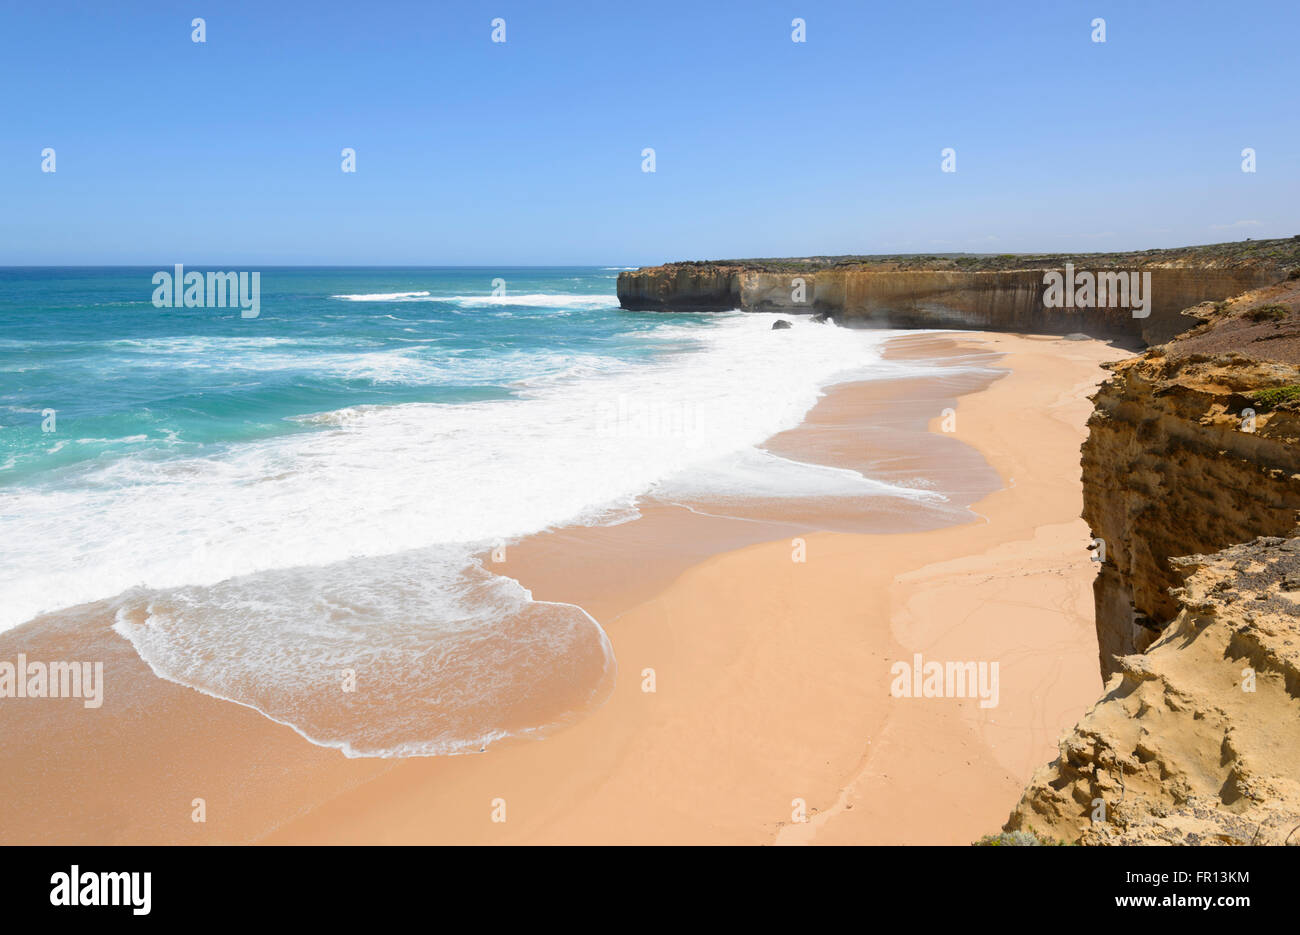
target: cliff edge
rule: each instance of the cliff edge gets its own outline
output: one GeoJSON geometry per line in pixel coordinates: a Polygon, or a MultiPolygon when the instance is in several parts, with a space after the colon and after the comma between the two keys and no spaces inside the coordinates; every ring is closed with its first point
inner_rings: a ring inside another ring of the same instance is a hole
{"type": "Polygon", "coordinates": [[[1181,581],[1169,558],[1195,553],[1207,553],[1263,535],[1295,535],[1300,501],[1300,325],[1300,278],[1194,311],[1206,322],[1168,344],[1149,349],[1143,356],[1110,365],[1113,374],[1093,397],[1095,407],[1082,453],[1085,517],[1096,538],[1101,567],[1094,587],[1102,674],[1113,672],[1113,657],[1145,650],[1178,611],[1170,592],[1181,581]]]}
{"type": "Polygon", "coordinates": [[[1083,452],[1084,515],[1093,530],[1099,573],[1094,587],[1100,664],[1107,681],[1105,694],[1061,742],[1059,758],[1037,771],[1005,827],[1083,844],[1300,844],[1300,473],[1300,277],[1193,310],[1200,325],[1171,342],[1110,366],[1113,374],[1098,390],[1083,452]]]}

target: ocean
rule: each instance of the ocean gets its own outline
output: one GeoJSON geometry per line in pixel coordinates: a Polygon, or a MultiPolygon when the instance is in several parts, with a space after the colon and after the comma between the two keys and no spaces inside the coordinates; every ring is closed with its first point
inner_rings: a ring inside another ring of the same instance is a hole
{"type": "Polygon", "coordinates": [[[645,497],[686,504],[738,502],[748,497],[892,497],[938,505],[942,494],[841,468],[792,461],[762,449],[763,441],[798,424],[832,382],[924,374],[927,364],[881,357],[889,332],[845,329],[801,319],[788,331],[772,332],[775,315],[743,313],[672,315],[618,309],[615,268],[271,268],[260,270],[260,310],[254,319],[233,308],[155,308],[154,268],[0,268],[0,630],[86,602],[107,601],[114,628],[160,676],[250,707],[352,757],[475,752],[502,738],[546,732],[608,693],[617,665],[601,624],[575,605],[540,602],[482,556],[545,529],[627,522],[645,497]]]}

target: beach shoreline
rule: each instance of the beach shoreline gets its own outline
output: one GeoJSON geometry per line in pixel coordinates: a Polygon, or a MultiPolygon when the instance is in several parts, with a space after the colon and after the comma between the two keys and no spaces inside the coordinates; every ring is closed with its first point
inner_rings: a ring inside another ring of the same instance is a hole
{"type": "Polygon", "coordinates": [[[844,466],[869,466],[874,477],[929,475],[972,504],[973,522],[924,526],[902,503],[856,519],[873,531],[835,531],[834,516],[819,522],[815,511],[755,518],[705,516],[674,504],[646,504],[639,519],[618,526],[565,528],[512,545],[504,562],[486,568],[519,580],[537,600],[577,603],[601,623],[613,644],[619,675],[608,701],[541,740],[505,741],[481,755],[349,760],[254,712],[158,678],[89,606],[44,625],[33,647],[28,626],[0,635],[0,646],[58,658],[105,658],[110,677],[139,684],[130,711],[106,703],[101,730],[88,740],[83,719],[45,716],[44,730],[6,729],[17,770],[6,779],[6,841],[124,843],[966,843],[999,827],[1034,768],[1053,757],[1055,741],[1095,699],[1099,690],[1086,527],[1081,519],[1078,450],[1102,362],[1123,354],[1100,342],[986,333],[907,335],[890,343],[893,354],[992,363],[1003,375],[866,382],[831,386],[801,426],[766,443],[777,454],[844,466]],[[998,705],[984,708],[976,698],[896,698],[890,668],[919,654],[927,660],[999,663],[998,705]],[[47,800],[66,803],[57,816],[40,811],[47,800]],[[58,761],[56,773],[26,764],[58,761]],[[201,798],[206,821],[191,817],[201,798]]]}

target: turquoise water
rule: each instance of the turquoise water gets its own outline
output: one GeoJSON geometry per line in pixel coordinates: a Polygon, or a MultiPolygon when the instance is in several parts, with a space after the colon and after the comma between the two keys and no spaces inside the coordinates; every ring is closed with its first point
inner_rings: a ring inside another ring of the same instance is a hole
{"type": "Polygon", "coordinates": [[[261,312],[257,319],[242,319],[238,309],[155,308],[152,303],[154,268],[0,269],[0,484],[22,483],[50,471],[92,460],[153,451],[163,457],[214,452],[219,446],[315,428],[290,420],[296,416],[354,406],[420,402],[458,402],[511,397],[516,381],[560,371],[583,355],[635,359],[656,351],[634,338],[655,321],[618,310],[614,292],[617,271],[597,268],[547,269],[269,269],[261,271],[261,312]],[[389,295],[402,292],[428,293],[396,300],[344,300],[335,296],[389,295]],[[45,409],[55,409],[55,433],[40,432],[45,409]],[[497,277],[506,281],[505,297],[488,298],[497,277]]]}

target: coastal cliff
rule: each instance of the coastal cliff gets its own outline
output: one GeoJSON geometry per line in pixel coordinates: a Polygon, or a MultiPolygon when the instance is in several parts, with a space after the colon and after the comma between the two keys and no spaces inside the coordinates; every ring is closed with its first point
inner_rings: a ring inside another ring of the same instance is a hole
{"type": "Polygon", "coordinates": [[[1184,843],[1300,843],[1300,736],[1300,279],[1293,279],[1194,311],[1204,323],[1170,343],[1110,366],[1113,374],[1093,397],[1095,409],[1083,449],[1084,516],[1093,530],[1100,570],[1094,585],[1097,635],[1106,693],[1060,743],[1060,756],[1035,774],[1005,828],[1085,844],[1184,843]]]}
{"type": "Polygon", "coordinates": [[[1093,398],[1095,407],[1083,449],[1084,516],[1104,551],[1095,588],[1102,676],[1115,672],[1114,657],[1145,650],[1178,611],[1170,590],[1182,582],[1168,558],[1214,551],[1263,535],[1297,535],[1297,513],[1300,509],[1300,413],[1293,408],[1300,375],[1300,279],[1258,291],[1198,311],[1208,322],[1171,343],[1111,366],[1113,373],[1093,398]]]}
{"type": "Polygon", "coordinates": [[[1205,301],[1216,301],[1275,281],[1289,269],[1300,267],[1300,238],[1123,254],[1056,255],[845,257],[676,263],[620,273],[617,288],[620,304],[624,309],[686,312],[733,310],[826,314],[844,325],[897,328],[954,328],[1059,334],[1076,333],[1155,344],[1164,342],[1197,323],[1181,313],[1205,301]],[[1138,318],[1129,307],[1075,308],[1046,307],[1044,272],[1063,269],[1067,263],[1094,274],[1122,271],[1150,274],[1150,307],[1138,318]]]}

